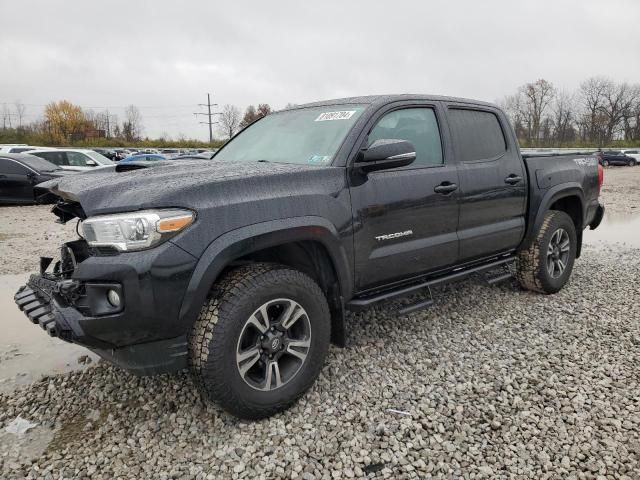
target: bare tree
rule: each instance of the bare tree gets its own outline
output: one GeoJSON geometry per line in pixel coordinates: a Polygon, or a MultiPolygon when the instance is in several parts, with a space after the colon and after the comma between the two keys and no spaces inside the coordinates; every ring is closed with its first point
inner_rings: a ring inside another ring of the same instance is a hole
{"type": "Polygon", "coordinates": [[[502,101],[498,102],[509,117],[513,125],[515,131],[518,138],[528,138],[528,131],[524,124],[525,124],[526,111],[524,104],[523,96],[519,91],[516,94],[505,97],[502,101]]]}
{"type": "Polygon", "coordinates": [[[124,114],[125,116],[125,120],[122,127],[122,132],[124,136],[127,141],[131,141],[136,140],[140,138],[142,133],[142,121],[140,112],[138,108],[133,105],[129,105],[125,110],[124,114]]]}
{"type": "Polygon", "coordinates": [[[269,104],[259,104],[257,108],[257,111],[260,117],[262,117],[266,116],[272,112],[272,110],[269,104]]]}
{"type": "Polygon", "coordinates": [[[630,88],[631,104],[628,112],[623,119],[624,129],[624,136],[625,140],[640,140],[640,84],[636,84],[630,88]]]}
{"type": "Polygon", "coordinates": [[[626,83],[617,84],[609,82],[604,93],[604,101],[601,111],[604,116],[605,126],[605,138],[608,142],[624,130],[624,119],[630,115],[632,107],[634,103],[634,90],[626,83]]]}
{"type": "Polygon", "coordinates": [[[4,131],[8,128],[12,128],[11,117],[11,112],[7,104],[3,102],[2,107],[1,115],[2,117],[2,127],[4,131]]]}
{"type": "Polygon", "coordinates": [[[574,124],[575,120],[575,99],[573,95],[566,91],[560,91],[556,96],[552,105],[553,117],[554,133],[553,137],[558,147],[569,141],[574,140],[575,136],[574,124]]]}
{"type": "Polygon", "coordinates": [[[225,104],[220,115],[220,119],[219,123],[221,132],[230,139],[234,136],[237,132],[239,128],[241,120],[241,114],[239,109],[235,105],[225,104]]]}
{"type": "Polygon", "coordinates": [[[527,128],[528,138],[531,141],[537,141],[541,140],[541,127],[543,118],[549,106],[555,95],[555,89],[553,84],[544,79],[540,79],[535,82],[526,84],[519,88],[519,92],[522,98],[522,104],[525,116],[525,123],[527,128]]]}
{"type": "Polygon", "coordinates": [[[602,125],[603,121],[602,110],[605,100],[606,92],[610,87],[611,81],[603,77],[591,77],[582,83],[579,88],[579,97],[584,110],[582,115],[581,122],[583,126],[583,140],[597,141],[599,144],[602,140],[602,125]]]}
{"type": "Polygon", "coordinates": [[[245,111],[244,115],[240,123],[240,128],[244,128],[252,123],[260,117],[256,109],[253,105],[249,105],[245,111]]]}
{"type": "Polygon", "coordinates": [[[17,100],[14,104],[18,123],[18,128],[22,129],[22,126],[25,114],[26,108],[24,104],[17,100]]]}

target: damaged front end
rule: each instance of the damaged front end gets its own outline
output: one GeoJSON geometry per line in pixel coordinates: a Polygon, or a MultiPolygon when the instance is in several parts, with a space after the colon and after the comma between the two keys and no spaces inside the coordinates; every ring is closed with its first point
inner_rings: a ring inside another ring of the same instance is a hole
{"type": "MultiPolygon", "coordinates": [[[[181,321],[180,312],[181,303],[197,262],[196,258],[170,241],[178,227],[175,215],[163,216],[163,212],[142,213],[134,215],[158,215],[158,225],[171,231],[154,244],[160,233],[145,240],[133,240],[134,243],[109,245],[92,240],[87,232],[94,235],[114,232],[96,227],[97,216],[87,217],[81,205],[73,199],[60,197],[52,211],[58,218],[58,222],[65,223],[76,218],[85,222],[81,230],[85,235],[61,245],[59,258],[40,258],[40,273],[33,274],[14,296],[17,305],[30,321],[41,326],[50,336],[87,347],[109,362],[141,375],[175,371],[185,367],[187,358],[186,323],[181,321]]],[[[107,216],[122,225],[121,214],[107,216]]]]}
{"type": "MultiPolygon", "coordinates": [[[[84,339],[83,333],[79,326],[79,321],[86,317],[117,313],[122,309],[122,302],[109,303],[109,299],[122,298],[120,285],[90,282],[85,282],[72,278],[80,263],[97,254],[102,255],[108,252],[98,252],[90,247],[83,238],[64,243],[60,248],[60,257],[55,261],[50,257],[40,257],[40,274],[32,274],[26,284],[19,289],[14,298],[17,305],[33,323],[41,326],[50,336],[72,342],[82,338],[86,346],[104,347],[108,345],[104,342],[84,339]],[[96,302],[98,290],[106,290],[105,301],[96,302]]],[[[59,223],[64,223],[76,217],[80,219],[85,217],[79,204],[71,202],[59,201],[52,211],[58,218],[59,223]]]]}

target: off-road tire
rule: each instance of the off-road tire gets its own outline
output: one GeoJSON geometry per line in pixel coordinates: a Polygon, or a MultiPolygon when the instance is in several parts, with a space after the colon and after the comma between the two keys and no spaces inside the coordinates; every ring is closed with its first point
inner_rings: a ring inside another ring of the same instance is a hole
{"type": "Polygon", "coordinates": [[[278,264],[258,263],[239,267],[226,273],[213,287],[192,329],[189,341],[189,363],[196,384],[206,400],[213,401],[235,416],[247,419],[258,419],[268,417],[289,407],[312,386],[323,366],[330,342],[330,314],[326,298],[319,286],[306,274],[278,264]],[[306,310],[312,328],[311,343],[306,360],[292,379],[281,387],[270,391],[259,391],[247,385],[239,373],[236,361],[236,350],[239,337],[247,319],[265,302],[283,296],[295,300],[306,310]]]}
{"type": "Polygon", "coordinates": [[[527,249],[520,252],[517,257],[517,269],[516,276],[521,286],[525,289],[547,294],[555,293],[562,289],[570,277],[575,259],[577,240],[575,226],[572,219],[564,212],[551,210],[546,212],[540,229],[535,239],[527,249]],[[553,234],[560,227],[568,233],[570,244],[569,258],[564,272],[558,278],[553,278],[547,269],[547,250],[553,234]]]}

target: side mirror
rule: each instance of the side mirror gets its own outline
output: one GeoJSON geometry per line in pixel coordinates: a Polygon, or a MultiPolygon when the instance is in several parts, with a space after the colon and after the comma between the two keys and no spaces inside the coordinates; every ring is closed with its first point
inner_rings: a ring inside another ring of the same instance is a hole
{"type": "Polygon", "coordinates": [[[95,160],[89,159],[87,160],[86,161],[86,165],[89,166],[93,167],[97,166],[97,162],[95,160]]]}
{"type": "Polygon", "coordinates": [[[366,172],[395,168],[402,167],[411,164],[416,158],[416,153],[414,145],[410,141],[395,139],[378,139],[370,147],[362,152],[355,166],[366,172]]]}

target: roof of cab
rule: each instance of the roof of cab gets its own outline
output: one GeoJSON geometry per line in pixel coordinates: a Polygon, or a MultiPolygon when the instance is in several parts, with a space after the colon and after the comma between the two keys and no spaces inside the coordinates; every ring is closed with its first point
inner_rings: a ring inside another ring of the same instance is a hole
{"type": "Polygon", "coordinates": [[[398,101],[408,101],[412,100],[429,101],[444,101],[495,107],[495,104],[488,102],[464,98],[422,94],[390,94],[388,95],[374,95],[342,98],[320,101],[297,105],[291,109],[321,106],[325,106],[341,104],[357,104],[382,105],[398,101]]]}

